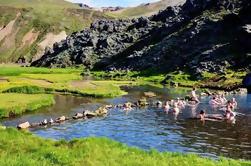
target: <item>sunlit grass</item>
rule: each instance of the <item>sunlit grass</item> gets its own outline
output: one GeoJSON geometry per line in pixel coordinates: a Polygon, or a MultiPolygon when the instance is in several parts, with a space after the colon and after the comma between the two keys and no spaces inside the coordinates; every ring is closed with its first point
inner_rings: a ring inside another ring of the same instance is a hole
{"type": "Polygon", "coordinates": [[[7,117],[8,117],[11,115],[19,115],[25,112],[34,111],[44,106],[48,106],[53,104],[54,103],[54,99],[52,95],[40,94],[20,94],[14,93],[16,94],[11,93],[1,94],[0,92],[0,118],[7,117]]]}
{"type": "Polygon", "coordinates": [[[199,156],[190,154],[168,153],[161,153],[154,150],[147,152],[136,148],[132,148],[120,143],[103,138],[91,138],[68,141],[56,141],[39,138],[27,132],[19,132],[14,129],[11,128],[7,129],[0,129],[0,165],[27,165],[25,166],[34,165],[71,165],[78,166],[86,165],[90,166],[105,165],[113,166],[118,165],[129,165],[170,166],[199,166],[203,165],[210,166],[227,166],[231,165],[238,166],[244,165],[249,166],[251,162],[245,161],[222,159],[218,161],[199,157],[199,156]]]}
{"type": "Polygon", "coordinates": [[[81,69],[73,68],[63,68],[65,69],[59,68],[45,68],[27,67],[21,67],[17,65],[13,64],[6,64],[8,65],[1,64],[0,67],[0,76],[18,76],[22,74],[65,74],[80,73],[81,71],[81,69]]]}

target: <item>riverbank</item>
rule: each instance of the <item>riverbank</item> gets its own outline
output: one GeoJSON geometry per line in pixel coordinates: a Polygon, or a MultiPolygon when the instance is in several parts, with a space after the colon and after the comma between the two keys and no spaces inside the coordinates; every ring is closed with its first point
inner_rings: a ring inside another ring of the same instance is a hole
{"type": "Polygon", "coordinates": [[[220,75],[215,73],[204,72],[199,76],[196,77],[186,72],[179,71],[166,74],[152,70],[148,70],[146,71],[139,71],[141,72],[133,71],[112,71],[108,72],[98,71],[92,71],[92,75],[101,80],[107,79],[116,80],[129,80],[136,81],[141,84],[151,83],[158,84],[162,84],[167,86],[178,87],[187,87],[192,88],[190,87],[205,88],[215,90],[232,91],[237,90],[242,87],[242,81],[248,72],[242,71],[238,71],[228,70],[223,74],[220,75]]]}
{"type": "Polygon", "coordinates": [[[0,92],[0,118],[6,118],[18,115],[20,115],[26,112],[31,112],[35,111],[40,108],[47,106],[49,106],[55,103],[53,95],[45,94],[17,94],[9,93],[1,94],[0,92]]]}
{"type": "Polygon", "coordinates": [[[0,93],[27,93],[31,94],[44,93],[57,93],[70,94],[82,96],[99,97],[114,97],[126,94],[126,92],[120,89],[120,85],[128,85],[133,83],[130,81],[122,81],[100,80],[83,80],[83,77],[81,75],[82,69],[73,68],[61,69],[36,68],[30,67],[22,67],[15,65],[0,65],[0,93]]]}
{"type": "Polygon", "coordinates": [[[21,131],[21,132],[11,128],[0,129],[0,146],[1,150],[0,157],[0,165],[18,165],[21,163],[24,165],[81,165],[90,165],[173,165],[171,166],[180,165],[218,165],[223,166],[236,165],[234,166],[243,165],[251,165],[251,163],[247,161],[224,159],[217,161],[200,157],[196,155],[189,154],[169,153],[160,153],[155,150],[148,152],[135,148],[131,148],[123,144],[103,138],[98,138],[76,139],[68,142],[66,141],[56,141],[40,138],[31,134],[32,133],[21,131]]]}
{"type": "Polygon", "coordinates": [[[225,76],[220,76],[210,73],[204,73],[203,78],[199,81],[194,80],[189,74],[181,72],[171,73],[167,75],[150,70],[141,72],[131,71],[112,71],[108,72],[98,71],[93,71],[85,73],[82,68],[66,68],[62,69],[56,68],[49,69],[49,68],[22,67],[12,64],[8,64],[6,65],[0,65],[0,92],[5,99],[12,98],[11,94],[15,93],[21,95],[16,95],[20,100],[13,101],[14,106],[10,108],[6,108],[8,101],[2,102],[3,107],[1,112],[0,118],[5,117],[9,117],[9,115],[18,115],[26,111],[34,110],[39,107],[51,105],[53,101],[51,96],[46,102],[41,100],[34,104],[34,95],[26,95],[25,100],[31,103],[33,110],[29,104],[24,105],[22,99],[23,94],[36,94],[36,99],[40,94],[40,99],[44,97],[42,94],[53,94],[57,93],[99,98],[110,98],[127,94],[126,92],[119,87],[123,86],[146,85],[161,86],[162,83],[168,86],[183,87],[197,87],[214,89],[219,90],[235,90],[241,87],[242,78],[247,74],[243,72],[238,72],[228,71],[225,76]],[[81,74],[88,75],[85,79],[81,74]],[[90,77],[92,79],[86,79],[90,77]],[[43,103],[39,102],[43,101],[43,103]]]}

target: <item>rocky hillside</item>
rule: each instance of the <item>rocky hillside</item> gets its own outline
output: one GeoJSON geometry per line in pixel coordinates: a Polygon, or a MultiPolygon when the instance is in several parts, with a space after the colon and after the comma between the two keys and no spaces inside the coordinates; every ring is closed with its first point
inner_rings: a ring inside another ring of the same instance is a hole
{"type": "Polygon", "coordinates": [[[150,17],[143,17],[135,19],[119,20],[110,21],[106,20],[100,20],[92,23],[91,27],[74,33],[61,42],[54,44],[53,49],[49,49],[42,58],[31,64],[34,66],[57,67],[64,67],[82,64],[88,67],[98,69],[119,69],[142,70],[152,69],[164,72],[166,73],[179,70],[188,72],[199,78],[203,72],[210,72],[223,73],[228,69],[242,69],[246,70],[251,67],[251,36],[250,29],[251,21],[250,14],[251,8],[249,0],[196,0],[198,1],[187,0],[183,6],[170,7],[150,17]]]}
{"type": "Polygon", "coordinates": [[[133,18],[143,16],[150,16],[157,13],[161,10],[167,9],[165,8],[169,6],[174,6],[181,5],[185,3],[185,0],[162,0],[152,3],[141,4],[141,5],[134,7],[125,8],[120,10],[108,12],[107,14],[108,14],[114,17],[121,18],[126,18],[124,17],[133,18]]]}
{"type": "Polygon", "coordinates": [[[110,17],[101,12],[87,9],[82,9],[78,6],[63,0],[0,0],[0,63],[5,62],[17,62],[19,59],[28,61],[40,58],[40,56],[44,54],[44,49],[54,43],[66,38],[67,35],[84,28],[90,26],[90,23],[97,19],[111,18],[110,17]]]}

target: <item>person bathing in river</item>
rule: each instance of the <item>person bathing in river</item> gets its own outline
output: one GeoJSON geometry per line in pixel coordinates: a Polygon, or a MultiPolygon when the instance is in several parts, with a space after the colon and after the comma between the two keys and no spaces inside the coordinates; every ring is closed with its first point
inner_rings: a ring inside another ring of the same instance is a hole
{"type": "Polygon", "coordinates": [[[219,114],[207,114],[206,115],[205,110],[201,110],[199,114],[199,115],[196,116],[195,119],[198,119],[202,121],[207,121],[205,120],[210,121],[220,121],[224,120],[224,119],[223,115],[219,114]]]}
{"type": "Polygon", "coordinates": [[[162,108],[162,102],[161,101],[157,101],[156,104],[157,108],[162,108]]]}
{"type": "Polygon", "coordinates": [[[198,104],[200,102],[196,94],[196,89],[194,87],[193,90],[191,92],[190,96],[192,101],[196,101],[198,104]]]}
{"type": "Polygon", "coordinates": [[[221,94],[219,99],[220,99],[221,104],[225,105],[227,103],[227,99],[226,99],[224,94],[221,94]]]}
{"type": "Polygon", "coordinates": [[[205,111],[203,110],[201,110],[199,116],[199,117],[201,121],[205,121],[205,111]]]}
{"type": "MultiPolygon", "coordinates": [[[[235,106],[236,105],[232,103],[233,99],[232,101],[228,101],[226,107],[225,115],[227,120],[233,120],[235,118],[236,114],[234,112],[235,106]]],[[[235,102],[235,99],[234,100],[235,102]]],[[[237,103],[236,104],[237,106],[237,103]]]]}
{"type": "Polygon", "coordinates": [[[217,106],[221,105],[221,103],[219,103],[217,99],[215,98],[217,97],[212,97],[212,99],[210,99],[209,104],[214,107],[217,106]]]}
{"type": "Polygon", "coordinates": [[[179,114],[180,110],[177,103],[174,103],[173,112],[175,114],[179,114]]]}
{"type": "Polygon", "coordinates": [[[236,109],[238,105],[238,104],[235,98],[232,98],[231,103],[233,107],[233,109],[236,109]]]}
{"type": "Polygon", "coordinates": [[[185,101],[180,100],[180,98],[177,98],[177,104],[179,108],[185,108],[186,103],[185,105],[185,101]]]}
{"type": "Polygon", "coordinates": [[[167,100],[164,106],[164,110],[167,114],[170,109],[170,106],[168,101],[167,100]]]}

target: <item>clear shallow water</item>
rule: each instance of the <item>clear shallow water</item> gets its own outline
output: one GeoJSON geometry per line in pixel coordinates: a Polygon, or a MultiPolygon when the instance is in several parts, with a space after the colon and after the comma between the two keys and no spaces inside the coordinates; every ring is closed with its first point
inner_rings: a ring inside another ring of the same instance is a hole
{"type": "MultiPolygon", "coordinates": [[[[202,103],[197,107],[187,107],[176,117],[170,114],[164,113],[162,109],[154,108],[137,109],[127,113],[117,109],[111,110],[107,117],[85,120],[68,121],[63,124],[53,126],[49,128],[40,128],[30,130],[41,137],[57,139],[65,139],[69,140],[75,138],[80,138],[92,136],[103,137],[107,137],[127,144],[131,146],[135,146],[147,150],[154,148],[160,151],[185,152],[191,152],[210,157],[216,157],[220,155],[233,158],[251,159],[251,95],[234,95],[239,103],[239,112],[243,113],[247,116],[242,116],[237,118],[236,124],[230,124],[226,122],[207,122],[204,124],[199,121],[188,119],[195,115],[202,109],[206,109],[208,113],[221,113],[211,108],[208,104],[209,97],[201,98],[202,103]]],[[[187,94],[187,90],[183,89],[182,90],[161,88],[144,87],[128,88],[129,94],[125,96],[112,99],[101,99],[83,98],[67,96],[55,96],[56,103],[53,107],[45,108],[41,111],[33,114],[27,114],[21,117],[2,121],[2,123],[8,126],[14,126],[19,123],[24,121],[37,122],[50,117],[55,118],[62,115],[71,116],[76,112],[80,112],[85,109],[94,110],[100,106],[111,103],[114,104],[124,103],[128,101],[136,101],[142,96],[144,91],[148,91],[150,89],[158,94],[158,97],[150,100],[164,100],[176,97],[181,97],[187,94]]],[[[234,96],[226,96],[230,98],[234,96]]]]}

